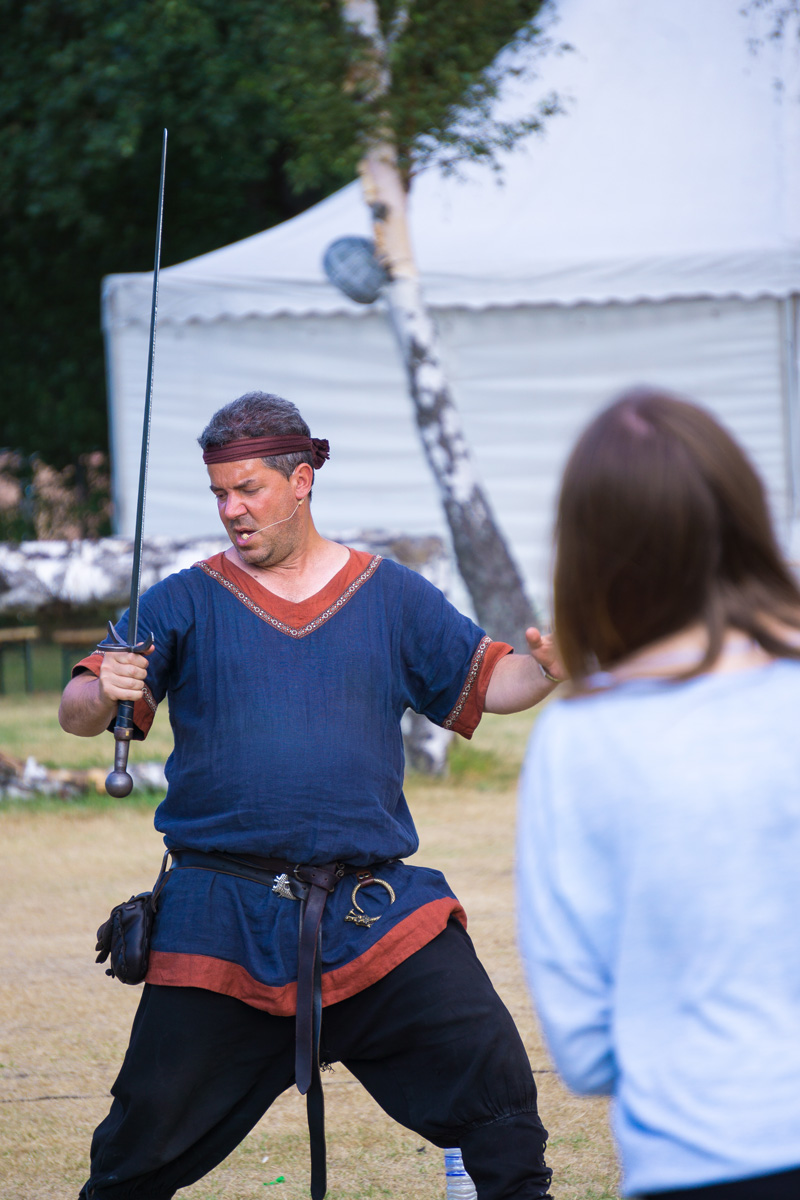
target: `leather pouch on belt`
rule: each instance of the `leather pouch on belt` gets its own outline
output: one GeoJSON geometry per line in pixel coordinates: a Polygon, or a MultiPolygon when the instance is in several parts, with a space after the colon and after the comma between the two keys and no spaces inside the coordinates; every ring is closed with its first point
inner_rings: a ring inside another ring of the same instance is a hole
{"type": "Polygon", "coordinates": [[[97,930],[97,963],[110,962],[105,974],[128,984],[137,984],[143,981],[147,973],[152,933],[159,895],[168,874],[166,868],[170,853],[169,849],[164,856],[158,878],[152,891],[141,893],[114,907],[109,917],[97,930]]]}
{"type": "Polygon", "coordinates": [[[109,917],[98,929],[96,949],[99,953],[96,960],[100,964],[109,959],[109,965],[105,973],[125,983],[137,984],[143,981],[147,972],[153,922],[155,914],[152,891],[133,896],[128,901],[114,907],[109,917]]]}

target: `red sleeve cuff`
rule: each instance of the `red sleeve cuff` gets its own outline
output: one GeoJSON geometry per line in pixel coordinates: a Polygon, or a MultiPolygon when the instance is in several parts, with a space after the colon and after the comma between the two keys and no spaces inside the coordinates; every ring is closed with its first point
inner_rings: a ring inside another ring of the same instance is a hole
{"type": "Polygon", "coordinates": [[[481,641],[474,655],[463,687],[455,706],[443,723],[443,727],[458,733],[467,739],[471,738],[483,714],[486,694],[493,672],[500,659],[513,652],[513,647],[503,642],[494,642],[486,635],[481,641]]]}
{"type": "MultiPolygon", "coordinates": [[[[149,688],[145,685],[142,698],[134,703],[133,717],[135,729],[134,740],[144,740],[152,725],[157,707],[155,700],[149,688]]],[[[72,669],[72,677],[88,672],[98,677],[103,657],[102,653],[96,651],[79,662],[72,669]]],[[[107,728],[113,732],[114,721],[107,728]]]]}

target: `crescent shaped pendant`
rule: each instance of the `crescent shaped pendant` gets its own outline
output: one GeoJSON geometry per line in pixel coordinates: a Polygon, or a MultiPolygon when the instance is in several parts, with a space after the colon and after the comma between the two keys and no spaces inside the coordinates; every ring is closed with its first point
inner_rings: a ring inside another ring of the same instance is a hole
{"type": "Polygon", "coordinates": [[[360,906],[356,898],[358,892],[362,887],[373,884],[379,884],[389,893],[391,905],[395,902],[396,896],[394,890],[387,881],[374,877],[355,884],[351,896],[352,908],[345,918],[345,922],[350,922],[363,927],[369,927],[380,919],[380,914],[374,917],[369,917],[360,906]]]}

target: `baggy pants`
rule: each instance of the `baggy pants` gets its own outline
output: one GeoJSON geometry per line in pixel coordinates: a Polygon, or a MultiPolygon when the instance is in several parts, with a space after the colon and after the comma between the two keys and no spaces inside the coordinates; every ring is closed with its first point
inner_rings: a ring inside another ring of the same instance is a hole
{"type": "MultiPolygon", "coordinates": [[[[480,1200],[540,1200],[548,1195],[551,1174],[543,1160],[547,1133],[538,1117],[535,1085],[527,1056],[513,1020],[493,988],[463,928],[452,920],[445,931],[375,984],[323,1010],[320,1057],[324,1063],[342,1062],[390,1116],[439,1147],[459,1146],[480,1200]]],[[[177,1190],[199,1180],[230,1154],[283,1091],[294,1083],[294,1018],[270,1015],[236,999],[202,989],[145,985],[121,1071],[112,1089],[113,1105],[91,1141],[91,1175],[81,1192],[79,1200],[169,1200],[177,1190]]]]}

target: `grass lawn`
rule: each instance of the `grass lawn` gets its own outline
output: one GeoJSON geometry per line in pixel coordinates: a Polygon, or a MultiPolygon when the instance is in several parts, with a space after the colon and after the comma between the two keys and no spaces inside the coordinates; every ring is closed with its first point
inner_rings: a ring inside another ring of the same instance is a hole
{"type": "MultiPolygon", "coordinates": [[[[94,962],[94,932],[113,904],[151,885],[161,860],[161,842],[152,825],[153,796],[135,795],[121,802],[95,797],[70,801],[0,802],[0,871],[3,913],[0,929],[0,1193],[2,1200],[74,1200],[85,1177],[91,1131],[108,1110],[108,1091],[122,1056],[140,990],[112,982],[94,962]]],[[[518,1024],[536,1075],[543,1119],[550,1132],[549,1160],[555,1171],[553,1191],[558,1200],[612,1200],[616,1195],[616,1168],[603,1101],[569,1096],[553,1073],[530,1006],[516,951],[512,896],[515,782],[532,717],[526,714],[509,718],[486,717],[471,744],[458,740],[449,779],[433,781],[412,775],[406,789],[422,840],[415,862],[442,868],[467,910],[477,951],[518,1024]]],[[[437,1200],[445,1195],[441,1152],[388,1119],[343,1067],[325,1075],[330,1200],[359,1200],[393,1196],[407,1200],[437,1200]]],[[[308,1194],[308,1157],[304,1102],[294,1090],[284,1094],[234,1153],[208,1177],[180,1193],[189,1200],[251,1200],[273,1189],[274,1200],[305,1200],[308,1194]]],[[[111,766],[112,738],[78,739],[61,733],[56,720],[57,693],[0,697],[0,748],[20,757],[30,754],[50,766],[111,766]]],[[[167,714],[159,712],[151,737],[130,752],[141,761],[164,759],[170,748],[167,714]]]]}
{"type": "MultiPolygon", "coordinates": [[[[59,725],[57,715],[60,696],[58,692],[25,694],[21,693],[0,697],[0,749],[11,755],[24,758],[31,755],[47,767],[82,768],[112,766],[114,753],[113,738],[109,735],[96,738],[78,738],[64,732],[59,725]]],[[[165,708],[158,712],[150,734],[144,743],[134,742],[129,753],[140,761],[165,761],[172,747],[172,736],[165,708]]]]}
{"type": "MultiPolygon", "coordinates": [[[[70,648],[66,653],[62,653],[61,647],[52,643],[38,641],[31,647],[32,669],[32,684],[35,692],[41,693],[60,690],[70,675],[71,667],[85,655],[91,652],[95,643],[88,642],[85,647],[70,648]]],[[[10,697],[25,691],[25,673],[22,649],[20,645],[6,648],[3,654],[3,683],[5,694],[10,697]]]]}

